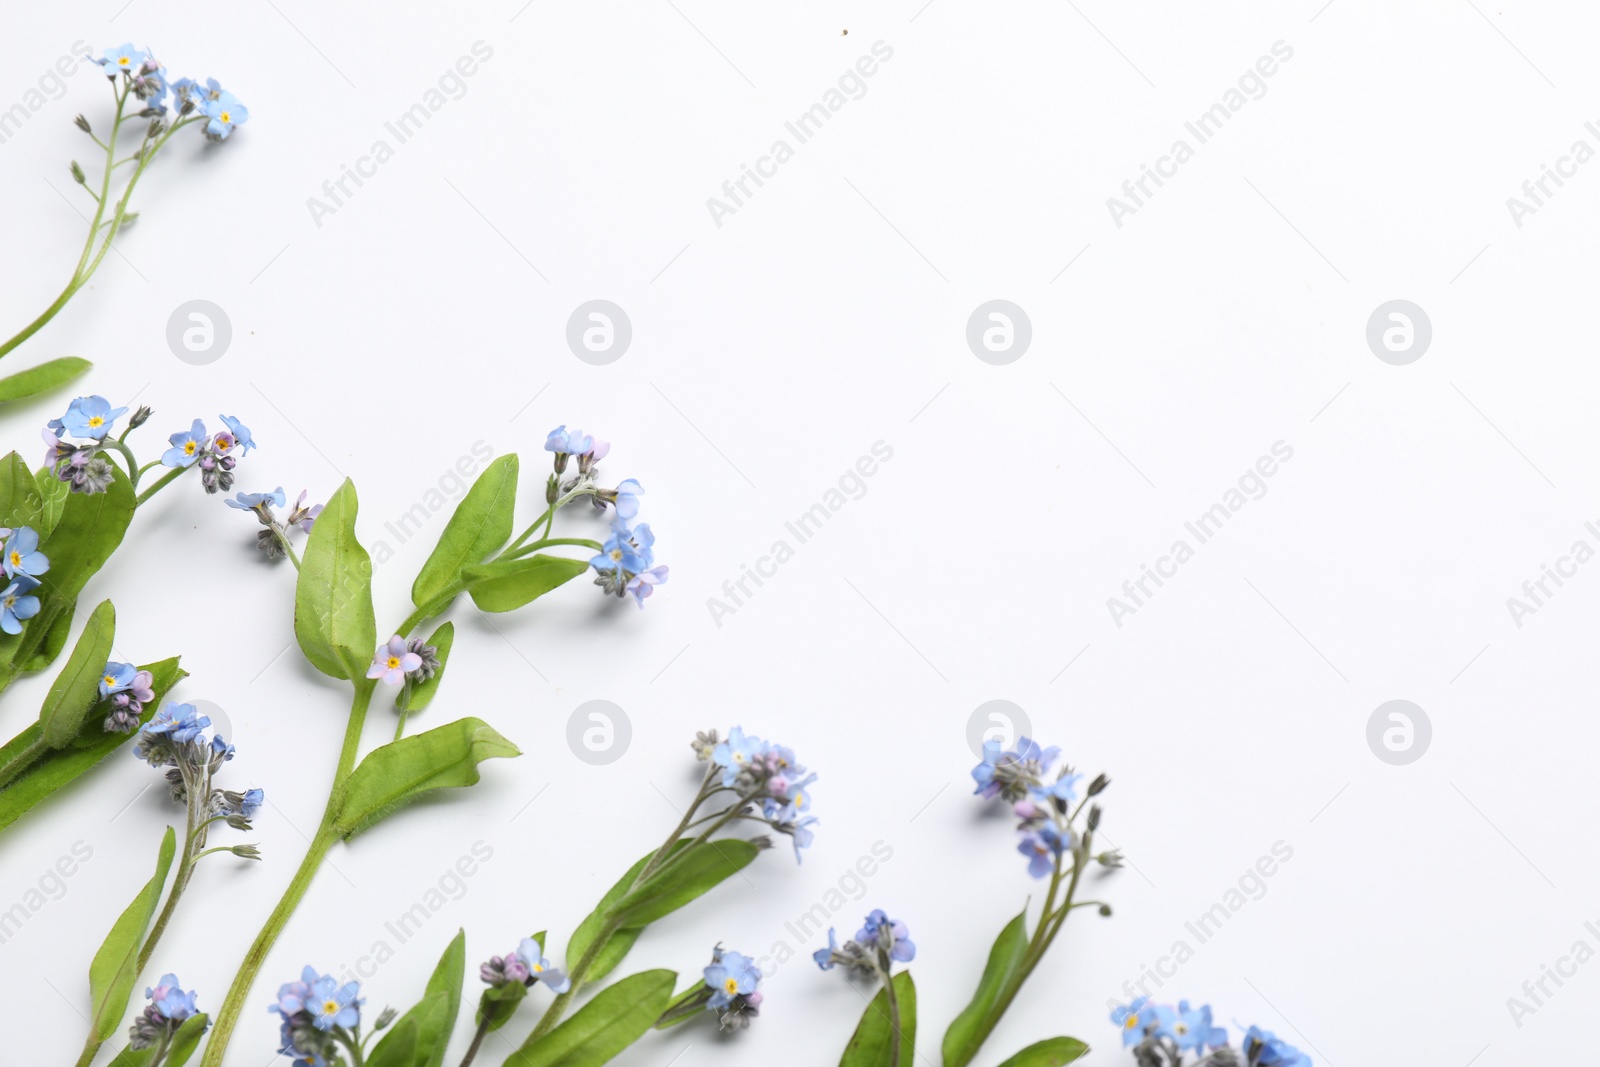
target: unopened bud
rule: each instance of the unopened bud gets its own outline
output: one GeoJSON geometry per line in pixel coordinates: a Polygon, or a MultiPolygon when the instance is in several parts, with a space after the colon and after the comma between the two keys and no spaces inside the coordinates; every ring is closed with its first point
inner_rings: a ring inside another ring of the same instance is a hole
{"type": "Polygon", "coordinates": [[[89,122],[84,115],[80,113],[75,117],[74,122],[83,132],[92,134],[92,130],[89,122]]]}
{"type": "Polygon", "coordinates": [[[255,845],[247,844],[234,846],[230,850],[234,855],[241,858],[259,860],[261,859],[261,853],[255,845]]]}
{"type": "Polygon", "coordinates": [[[1099,906],[1098,911],[1101,916],[1109,917],[1113,914],[1110,904],[1103,904],[1099,906]]]}
{"type": "Polygon", "coordinates": [[[245,831],[252,829],[250,821],[243,816],[235,814],[227,817],[226,822],[232,828],[245,831]]]}
{"type": "Polygon", "coordinates": [[[73,179],[79,184],[86,184],[86,179],[85,174],[82,168],[78,162],[75,160],[70,163],[70,169],[73,179]]]}
{"type": "Polygon", "coordinates": [[[1124,864],[1124,859],[1119,850],[1110,850],[1099,854],[1095,856],[1095,860],[1100,864],[1105,867],[1113,869],[1121,868],[1124,864]]]}
{"type": "Polygon", "coordinates": [[[749,842],[759,850],[765,850],[773,847],[773,843],[772,838],[768,835],[759,835],[750,839],[749,842]]]}
{"type": "Polygon", "coordinates": [[[374,1030],[380,1030],[386,1027],[392,1023],[398,1014],[397,1010],[391,1007],[385,1007],[374,1022],[374,1030]]]}
{"type": "Polygon", "coordinates": [[[558,498],[560,493],[560,488],[558,476],[552,474],[547,481],[545,495],[547,504],[553,505],[558,498]]]}
{"type": "Polygon", "coordinates": [[[1086,824],[1089,831],[1095,830],[1098,826],[1101,814],[1101,808],[1097,805],[1092,805],[1088,813],[1086,824]]]}
{"type": "Polygon", "coordinates": [[[1101,773],[1094,778],[1090,784],[1087,791],[1087,795],[1091,797],[1095,796],[1104,791],[1110,783],[1109,777],[1105,774],[1101,773]]]}
{"type": "MultiPolygon", "coordinates": [[[[133,413],[129,421],[129,429],[136,429],[147,421],[153,413],[153,409],[146,405],[141,405],[133,413]]],[[[131,213],[124,216],[124,224],[137,217],[137,213],[131,213]]]]}

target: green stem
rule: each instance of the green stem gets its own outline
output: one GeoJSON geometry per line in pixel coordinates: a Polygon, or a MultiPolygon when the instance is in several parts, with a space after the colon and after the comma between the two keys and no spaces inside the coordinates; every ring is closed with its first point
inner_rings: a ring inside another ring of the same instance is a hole
{"type": "Polygon", "coordinates": [[[502,552],[497,559],[513,559],[520,558],[544,548],[555,546],[579,546],[588,548],[596,552],[602,551],[603,545],[599,542],[591,539],[579,538],[545,538],[502,552]]]}
{"type": "Polygon", "coordinates": [[[890,1042],[890,1067],[900,1067],[902,1041],[900,1008],[887,954],[880,950],[881,971],[883,975],[887,1004],[889,1008],[891,1029],[890,1042]]]}
{"type": "Polygon", "coordinates": [[[178,466],[152,484],[143,492],[136,497],[135,506],[140,506],[151,498],[164,487],[183,475],[188,468],[178,466]]]}
{"type": "Polygon", "coordinates": [[[131,484],[137,490],[139,477],[142,472],[131,449],[120,439],[105,438],[101,442],[102,447],[119,452],[125,459],[131,484]]]}
{"type": "Polygon", "coordinates": [[[220,1067],[232,1033],[267,955],[303,898],[323,860],[339,837],[334,827],[357,756],[363,727],[374,691],[374,682],[358,678],[345,736],[324,816],[306,854],[286,891],[248,951],[219,1011],[200,1067],[220,1067]]]}
{"type": "Polygon", "coordinates": [[[470,1067],[485,1039],[489,1030],[491,1018],[486,1016],[479,1024],[467,1051],[459,1067],[470,1067]]]}

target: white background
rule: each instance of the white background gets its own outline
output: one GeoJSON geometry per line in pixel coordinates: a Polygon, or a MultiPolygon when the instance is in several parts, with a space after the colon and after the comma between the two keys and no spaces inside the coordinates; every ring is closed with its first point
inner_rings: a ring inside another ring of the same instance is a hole
{"type": "MultiPolygon", "coordinates": [[[[1059,1032],[1094,1042],[1093,1065],[1127,1063],[1105,1009],[1280,840],[1294,855],[1156,994],[1211,1002],[1221,1021],[1268,1025],[1326,1064],[1516,1065],[1570,1053],[1600,977],[1591,963],[1517,1026],[1506,1000],[1593,933],[1593,643],[1600,568],[1585,568],[1519,628],[1505,604],[1600,518],[1594,456],[1593,286],[1600,165],[1585,168],[1519,228],[1505,205],[1597,119],[1593,14],[1574,5],[1318,0],[1280,4],[672,3],[192,4],[107,0],[8,10],[0,108],[17,103],[76,41],[156,45],[173,74],[216,75],[251,107],[251,122],[219,149],[185,137],[140,186],[141,219],[65,313],[6,363],[80,353],[98,364],[84,390],[157,407],[141,450],[198,416],[241,415],[263,445],[240,468],[240,489],[360,487],[363,536],[399,550],[375,577],[380,627],[394,623],[446,513],[402,546],[385,530],[478,443],[523,454],[526,508],[536,511],[548,428],[573,423],[614,441],[607,478],[638,477],[671,579],[642,613],[581,584],[492,622],[462,603],[449,677],[418,729],[477,713],[524,748],[473,788],[405,812],[331,857],[262,974],[227,1062],[266,1067],[277,1044],[271,993],[306,963],[350,967],[480,839],[494,856],[366,985],[369,1008],[409,1005],[458,925],[474,963],[548,927],[554,952],[610,881],[665,833],[692,787],[694,729],[736,724],[791,744],[818,772],[819,839],[801,868],[781,849],[643,938],[626,967],[699,968],[716,940],[761,955],[878,840],[894,855],[836,921],[845,934],[875,905],[907,920],[918,944],[922,1063],[974,986],[992,937],[1032,892],[1008,824],[970,797],[967,719],[984,700],[1010,699],[1082,770],[1111,772],[1104,827],[1132,866],[1095,887],[1117,915],[1078,913],[982,1053],[985,1065],[1059,1032]],[[1255,499],[1120,628],[1105,605],[1279,440],[1295,450],[1255,499]],[[1138,213],[1115,225],[1105,205],[1280,40],[1294,56],[1138,213]],[[894,455],[816,537],[719,627],[706,606],[879,440],[894,455]],[[894,57],[720,228],[705,205],[881,39],[894,57]],[[314,222],[306,204],[481,39],[494,57],[336,213],[314,222]],[[566,348],[567,316],[594,297],[625,307],[635,336],[621,361],[591,367],[566,348]],[[167,350],[167,316],[196,297],[225,308],[235,338],[218,363],[190,367],[167,350]],[[566,747],[567,716],[591,698],[626,708],[633,744],[618,763],[588,767],[566,747]],[[968,315],[994,297],[1027,309],[1033,345],[1008,367],[981,363],[964,341],[968,315]],[[1367,316],[1396,297],[1425,308],[1435,337],[1421,360],[1391,367],[1366,347],[1367,316]],[[1425,708],[1434,737],[1423,759],[1393,767],[1368,750],[1368,716],[1396,697],[1425,708]]],[[[184,655],[183,695],[225,708],[239,752],[228,779],[268,790],[256,833],[267,862],[207,859],[146,978],[174,969],[212,1011],[318,821],[344,722],[348,688],[315,674],[289,645],[292,573],[255,557],[252,523],[185,481],[150,506],[86,597],[116,599],[125,659],[184,655]]],[[[94,856],[0,951],[7,1001],[27,1003],[5,1059],[65,1063],[81,1042],[88,959],[179,813],[126,750],[4,835],[4,908],[80,839],[94,856]]],[[[2,144],[4,333],[28,320],[65,282],[90,205],[66,172],[93,149],[70,119],[109,120],[104,77],[88,67],[2,144]]],[[[834,1062],[863,1001],[802,957],[774,974],[756,1030],[726,1042],[703,1024],[643,1040],[620,1063],[834,1062]]],[[[61,396],[4,412],[5,444],[31,455],[61,396]]],[[[23,729],[49,682],[38,676],[5,695],[0,733],[23,729]]],[[[381,705],[369,722],[369,747],[393,729],[381,705]]]]}

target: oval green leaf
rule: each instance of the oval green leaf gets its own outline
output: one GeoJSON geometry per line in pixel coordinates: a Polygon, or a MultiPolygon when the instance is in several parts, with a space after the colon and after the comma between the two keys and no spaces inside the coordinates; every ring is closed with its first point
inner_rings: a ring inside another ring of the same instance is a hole
{"type": "Polygon", "coordinates": [[[463,575],[469,594],[480,609],[487,612],[506,612],[520,608],[588,570],[589,562],[551,555],[538,554],[520,559],[498,561],[464,568],[463,575]]]}
{"type": "Polygon", "coordinates": [[[453,513],[435,548],[419,572],[412,589],[413,602],[419,607],[434,606],[436,601],[444,601],[432,610],[436,615],[461,589],[463,568],[482,562],[511,538],[519,468],[518,455],[509,454],[497,458],[486,467],[453,513]]]}
{"type": "Polygon", "coordinates": [[[58,523],[70,492],[69,485],[55,477],[48,467],[42,467],[33,474],[40,499],[40,506],[36,521],[36,528],[42,539],[48,539],[58,523]]]}
{"type": "Polygon", "coordinates": [[[999,1067],[1063,1067],[1083,1057],[1090,1051],[1090,1046],[1072,1037],[1057,1037],[1044,1040],[1031,1045],[1004,1061],[999,1067]]]}
{"type": "Polygon", "coordinates": [[[118,1029],[132,992],[138,971],[138,958],[146,931],[154,915],[176,848],[175,830],[168,826],[160,848],[155,874],[119,917],[92,962],[89,970],[91,1005],[91,1040],[106,1041],[118,1029]]]}
{"type": "Polygon", "coordinates": [[[0,526],[11,528],[31,525],[43,539],[48,533],[40,528],[40,512],[44,502],[44,497],[28,465],[17,452],[11,452],[0,458],[0,526]]]}
{"type": "Polygon", "coordinates": [[[371,662],[377,641],[370,581],[372,569],[369,556],[354,533],[359,501],[353,484],[348,478],[323,508],[308,538],[296,584],[294,630],[303,654],[320,671],[335,678],[361,680],[371,662]]]}
{"type": "Polygon", "coordinates": [[[470,786],[481,780],[477,765],[485,759],[516,757],[521,752],[491,727],[473,716],[388,744],[373,751],[353,770],[333,827],[346,839],[376,823],[401,805],[426,792],[441,788],[470,786]]]}
{"type": "Polygon", "coordinates": [[[914,1054],[917,1006],[915,986],[909,971],[902,971],[892,977],[899,1014],[899,1031],[897,1036],[886,989],[880,989],[866,1009],[840,1061],[840,1067],[888,1067],[893,1061],[893,1042],[898,1038],[900,1050],[899,1063],[904,1067],[915,1063],[914,1054]]]}
{"type": "Polygon", "coordinates": [[[969,1003],[950,1025],[943,1038],[942,1056],[944,1067],[963,1067],[971,1061],[1003,1013],[1002,998],[1020,973],[1027,950],[1026,910],[1007,924],[994,942],[977,989],[969,1003]]]}
{"type": "Polygon", "coordinates": [[[672,1000],[676,974],[669,970],[651,970],[630,976],[604,989],[579,1011],[543,1036],[530,1038],[505,1061],[505,1067],[601,1067],[648,1032],[672,1000]]]}
{"type": "Polygon", "coordinates": [[[92,365],[88,360],[72,356],[57,358],[0,379],[0,403],[5,403],[42,394],[65,385],[90,369],[92,365]]]}
{"type": "Polygon", "coordinates": [[[114,607],[109,599],[100,603],[91,614],[69,660],[50,688],[40,713],[39,722],[44,742],[52,749],[61,749],[77,737],[89,712],[99,699],[99,685],[104,674],[112,645],[116,622],[114,607]]]}

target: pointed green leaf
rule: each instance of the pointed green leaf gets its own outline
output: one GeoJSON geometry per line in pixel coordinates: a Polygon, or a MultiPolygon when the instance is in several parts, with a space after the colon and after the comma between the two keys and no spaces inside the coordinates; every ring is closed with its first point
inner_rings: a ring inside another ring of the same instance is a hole
{"type": "Polygon", "coordinates": [[[17,452],[11,452],[0,458],[0,526],[11,528],[31,526],[44,538],[47,534],[39,528],[39,517],[44,498],[27,464],[17,452]]]}
{"type": "Polygon", "coordinates": [[[442,1063],[459,1009],[465,962],[465,931],[458,931],[441,958],[428,982],[423,999],[397,1020],[375,1047],[366,1062],[368,1067],[438,1067],[442,1063]]]}
{"type": "Polygon", "coordinates": [[[430,606],[441,598],[447,603],[459,591],[463,567],[481,563],[511,538],[519,467],[518,455],[509,454],[497,458],[486,467],[453,513],[434,550],[422,567],[413,585],[412,598],[417,607],[430,606]]]}
{"type": "Polygon", "coordinates": [[[469,594],[480,609],[487,612],[505,612],[518,609],[588,570],[589,562],[545,554],[536,554],[527,558],[500,561],[467,567],[463,572],[469,594]]]}
{"type": "Polygon", "coordinates": [[[116,921],[90,966],[91,1034],[100,1041],[108,1040],[117,1030],[127,1007],[137,976],[139,955],[145,933],[154,915],[176,848],[175,831],[169,826],[163,839],[154,875],[116,921]]]}
{"type": "MultiPolygon", "coordinates": [[[[409,1013],[407,1017],[396,1023],[374,1048],[366,1061],[367,1067],[418,1067],[425,1052],[421,1044],[420,1025],[418,1018],[409,1013]]],[[[438,1003],[438,998],[428,997],[412,1011],[431,1009],[438,1003]]]]}
{"type": "Polygon", "coordinates": [[[629,976],[602,990],[585,1006],[552,1030],[537,1038],[531,1037],[505,1061],[504,1067],[601,1067],[648,1032],[671,1001],[676,974],[669,970],[652,970],[629,976]]]}
{"type": "Polygon", "coordinates": [[[57,358],[0,379],[0,403],[5,403],[38,395],[63,386],[84,373],[93,366],[90,362],[79,357],[67,356],[57,358]]]}
{"type": "Polygon", "coordinates": [[[91,614],[69,660],[49,690],[40,714],[39,722],[44,742],[53,749],[61,749],[77,737],[90,711],[100,698],[99,686],[104,675],[112,645],[116,622],[114,607],[109,599],[100,603],[91,614]]]}
{"type": "Polygon", "coordinates": [[[480,719],[470,717],[385,745],[371,752],[352,772],[334,827],[346,839],[365,829],[411,799],[437,788],[470,786],[481,779],[477,765],[485,759],[521,755],[518,749],[480,719]]]}
{"type": "Polygon", "coordinates": [[[423,1062],[424,1067],[441,1067],[460,1008],[465,972],[465,931],[458,928],[458,933],[447,947],[429,980],[426,990],[428,996],[444,996],[444,1008],[437,1033],[432,1035],[429,1055],[423,1062]]]}
{"type": "Polygon", "coordinates": [[[403,685],[396,701],[396,711],[409,713],[423,710],[432,700],[441,682],[453,643],[454,627],[452,622],[445,622],[435,630],[425,643],[435,648],[438,661],[438,666],[433,676],[419,683],[403,685]]]}
{"type": "Polygon", "coordinates": [[[348,478],[323,508],[306,543],[296,585],[294,630],[303,653],[316,669],[335,678],[363,680],[377,644],[370,580],[372,569],[369,556],[354,533],[358,502],[354,485],[348,478]]]}
{"type": "Polygon", "coordinates": [[[963,1067],[972,1060],[1003,1012],[1003,995],[1020,974],[1027,949],[1026,910],[1005,926],[994,943],[973,998],[951,1024],[943,1037],[942,1056],[945,1067],[963,1067]]]}
{"type": "MultiPolygon", "coordinates": [[[[85,773],[130,739],[132,735],[104,731],[98,718],[90,717],[70,744],[53,752],[43,745],[42,730],[37,721],[0,749],[0,772],[8,778],[8,784],[0,790],[0,831],[5,829],[32,808],[85,773]],[[23,767],[11,768],[10,761],[32,750],[36,759],[23,767]]],[[[186,675],[175,657],[141,667],[151,672],[154,699],[146,704],[140,720],[145,723],[154,715],[174,685],[186,675]]]]}
{"type": "Polygon", "coordinates": [[[20,666],[22,673],[31,673],[45,669],[51,664],[65,647],[71,632],[72,623],[75,615],[76,600],[61,606],[54,616],[53,622],[49,627],[41,644],[20,666]]]}
{"type": "Polygon", "coordinates": [[[1027,1047],[1003,1062],[999,1067],[1063,1067],[1085,1056],[1091,1050],[1088,1045],[1072,1037],[1057,1037],[1041,1041],[1027,1047]]]}
{"type": "MultiPolygon", "coordinates": [[[[893,1061],[893,1043],[896,1038],[893,1012],[890,1008],[886,989],[880,989],[866,1009],[840,1061],[840,1067],[888,1067],[893,1061]]],[[[917,1007],[915,986],[909,970],[894,974],[893,983],[899,1015],[900,1064],[904,1067],[915,1063],[914,1054],[917,1007]]]]}

